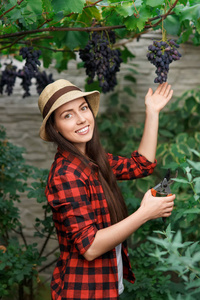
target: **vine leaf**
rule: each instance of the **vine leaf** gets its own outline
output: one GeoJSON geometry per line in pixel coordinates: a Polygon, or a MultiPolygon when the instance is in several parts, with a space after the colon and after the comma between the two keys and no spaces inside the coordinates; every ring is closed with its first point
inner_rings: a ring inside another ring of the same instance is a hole
{"type": "Polygon", "coordinates": [[[164,4],[163,3],[163,1],[161,0],[147,0],[146,3],[146,5],[148,5],[152,7],[156,7],[156,6],[164,4]]]}
{"type": "Polygon", "coordinates": [[[77,13],[81,13],[84,7],[85,1],[86,0],[73,1],[75,0],[52,0],[52,4],[53,8],[56,13],[60,11],[64,11],[66,13],[71,13],[69,12],[77,13]]]}

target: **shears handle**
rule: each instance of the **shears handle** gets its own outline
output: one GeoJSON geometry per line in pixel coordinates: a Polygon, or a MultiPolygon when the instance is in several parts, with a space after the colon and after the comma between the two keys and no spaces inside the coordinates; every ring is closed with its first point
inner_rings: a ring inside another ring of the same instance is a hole
{"type": "MultiPolygon", "coordinates": [[[[156,190],[152,188],[151,190],[152,196],[156,197],[157,191],[156,190]]],[[[163,222],[166,222],[166,218],[164,217],[162,218],[163,222]]],[[[170,196],[172,196],[172,194],[168,194],[167,197],[170,196]]]]}
{"type": "Polygon", "coordinates": [[[151,192],[152,196],[156,197],[157,191],[155,189],[151,188],[151,192]]]}

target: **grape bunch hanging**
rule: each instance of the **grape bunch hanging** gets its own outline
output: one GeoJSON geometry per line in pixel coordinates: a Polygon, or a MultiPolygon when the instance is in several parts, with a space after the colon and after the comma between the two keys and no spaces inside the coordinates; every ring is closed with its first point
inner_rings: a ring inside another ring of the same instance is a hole
{"type": "Polygon", "coordinates": [[[11,64],[13,63],[7,64],[5,62],[6,67],[5,68],[2,72],[0,83],[0,92],[2,95],[3,91],[5,85],[5,92],[9,95],[11,95],[13,91],[13,87],[14,87],[17,75],[16,68],[17,70],[17,67],[13,65],[11,64]]]}
{"type": "Polygon", "coordinates": [[[17,77],[21,79],[21,85],[24,91],[23,98],[30,96],[30,87],[32,84],[32,78],[36,78],[36,88],[39,95],[46,85],[53,82],[52,74],[47,75],[45,71],[41,72],[37,69],[40,64],[39,58],[41,54],[41,50],[34,50],[33,47],[24,47],[20,49],[20,54],[25,61],[25,65],[22,69],[18,70],[16,66],[12,65],[12,63],[6,64],[5,70],[2,71],[0,82],[0,93],[3,94],[5,87],[5,93],[10,96],[13,92],[13,88],[15,84],[17,77]]]}
{"type": "Polygon", "coordinates": [[[88,43],[84,49],[80,49],[79,53],[80,57],[84,63],[84,68],[86,69],[86,73],[88,77],[87,83],[90,84],[94,82],[95,75],[96,75],[103,93],[106,93],[114,89],[114,88],[117,83],[116,74],[120,69],[120,65],[122,61],[120,51],[117,49],[113,49],[113,45],[115,42],[115,32],[110,30],[108,31],[94,31],[91,35],[91,37],[88,43]]]}
{"type": "Polygon", "coordinates": [[[177,49],[179,46],[174,40],[170,39],[171,40],[163,41],[153,41],[153,44],[148,46],[148,50],[147,57],[150,62],[151,63],[156,67],[156,71],[154,72],[158,75],[157,76],[154,80],[155,83],[162,83],[167,81],[167,78],[169,70],[169,66],[172,62],[180,59],[181,55],[177,49]]]}

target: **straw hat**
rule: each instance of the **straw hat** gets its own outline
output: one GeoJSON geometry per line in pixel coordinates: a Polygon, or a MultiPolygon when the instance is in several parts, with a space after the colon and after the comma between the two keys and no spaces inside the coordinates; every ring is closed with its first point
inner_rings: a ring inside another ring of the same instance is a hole
{"type": "Polygon", "coordinates": [[[43,121],[40,130],[40,137],[46,141],[51,141],[47,134],[45,129],[46,123],[48,119],[52,112],[62,105],[72,100],[82,97],[86,97],[88,101],[95,116],[97,115],[99,107],[100,95],[99,91],[83,92],[77,87],[67,80],[60,79],[46,86],[40,95],[38,102],[39,109],[43,117],[43,121]]]}

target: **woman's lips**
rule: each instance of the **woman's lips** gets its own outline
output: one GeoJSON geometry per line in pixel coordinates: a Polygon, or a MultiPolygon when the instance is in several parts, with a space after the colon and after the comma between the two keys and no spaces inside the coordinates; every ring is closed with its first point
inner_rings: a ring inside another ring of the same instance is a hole
{"type": "Polygon", "coordinates": [[[89,126],[84,126],[86,127],[82,128],[81,129],[76,131],[76,133],[81,134],[83,135],[88,133],[89,129],[89,126]]]}

